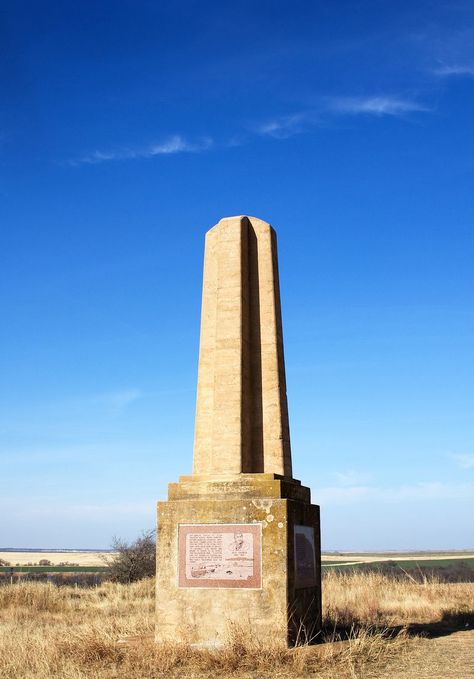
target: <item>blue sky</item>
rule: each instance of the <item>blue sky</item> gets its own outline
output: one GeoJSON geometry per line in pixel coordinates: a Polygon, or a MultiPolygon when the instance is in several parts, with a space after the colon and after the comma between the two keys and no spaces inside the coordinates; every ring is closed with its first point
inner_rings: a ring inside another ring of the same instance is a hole
{"type": "Polygon", "coordinates": [[[166,497],[166,484],[191,471],[204,232],[225,215],[250,214],[272,222],[278,233],[286,361],[294,470],[322,508],[324,549],[424,549],[473,547],[474,485],[474,234],[474,8],[471,2],[336,1],[208,2],[3,2],[0,26],[0,288],[2,317],[0,346],[0,546],[108,547],[114,534],[128,539],[154,524],[155,501],[166,497]]]}

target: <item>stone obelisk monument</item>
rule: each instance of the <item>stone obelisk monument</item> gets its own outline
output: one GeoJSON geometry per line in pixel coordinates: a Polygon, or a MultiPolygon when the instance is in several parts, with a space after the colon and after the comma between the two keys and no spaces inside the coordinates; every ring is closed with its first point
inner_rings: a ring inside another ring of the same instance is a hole
{"type": "Polygon", "coordinates": [[[224,218],[206,234],[193,474],[169,486],[169,500],[158,504],[156,640],[180,640],[209,645],[224,643],[232,624],[260,637],[293,644],[297,636],[312,639],[321,625],[321,592],[319,508],[310,502],[310,490],[292,477],[292,471],[275,232],[269,224],[250,216],[224,218]]]}

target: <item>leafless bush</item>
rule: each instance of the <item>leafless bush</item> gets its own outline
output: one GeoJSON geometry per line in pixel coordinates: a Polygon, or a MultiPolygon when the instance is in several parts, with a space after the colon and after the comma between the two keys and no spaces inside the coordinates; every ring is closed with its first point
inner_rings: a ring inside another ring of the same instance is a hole
{"type": "Polygon", "coordinates": [[[155,531],[145,531],[134,541],[129,543],[119,538],[114,538],[112,543],[113,553],[103,557],[104,561],[107,565],[109,569],[109,576],[112,581],[123,583],[129,583],[137,581],[147,577],[151,577],[155,575],[156,567],[156,552],[155,531]]]}

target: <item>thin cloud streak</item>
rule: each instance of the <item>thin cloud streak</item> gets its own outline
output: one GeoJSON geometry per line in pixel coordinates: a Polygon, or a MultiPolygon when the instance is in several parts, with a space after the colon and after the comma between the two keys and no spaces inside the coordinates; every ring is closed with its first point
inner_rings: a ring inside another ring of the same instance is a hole
{"type": "Polygon", "coordinates": [[[118,414],[124,410],[129,405],[143,396],[141,390],[134,388],[129,389],[119,390],[98,395],[93,398],[94,401],[104,406],[114,414],[118,414]]]}
{"type": "Polygon", "coordinates": [[[461,469],[469,469],[474,468],[474,454],[456,454],[452,456],[456,461],[461,469]]]}
{"type": "Polygon", "coordinates": [[[319,504],[334,505],[346,505],[358,502],[387,503],[402,503],[407,501],[424,502],[430,500],[462,500],[474,498],[474,484],[447,484],[439,482],[420,482],[413,484],[409,484],[393,487],[379,487],[363,485],[348,487],[340,487],[336,486],[330,487],[316,488],[312,495],[319,504]]]}
{"type": "Polygon", "coordinates": [[[300,133],[304,131],[304,122],[308,123],[310,117],[308,113],[297,113],[268,120],[255,127],[254,132],[259,135],[268,136],[278,139],[285,139],[300,133]]]}
{"type": "Polygon", "coordinates": [[[416,100],[395,96],[368,96],[366,97],[341,97],[327,98],[318,108],[280,117],[275,117],[254,126],[253,130],[255,134],[281,140],[306,132],[317,126],[323,126],[328,119],[342,115],[366,115],[379,116],[403,116],[409,113],[422,112],[428,112],[432,110],[424,104],[416,100]]]}
{"type": "Polygon", "coordinates": [[[443,65],[433,70],[434,74],[442,77],[459,76],[463,76],[474,77],[474,63],[472,64],[459,64],[443,65]]]}
{"type": "MultiPolygon", "coordinates": [[[[328,99],[319,108],[272,118],[253,126],[251,132],[258,136],[270,137],[277,140],[283,140],[308,131],[318,125],[322,125],[327,118],[337,115],[350,115],[401,116],[413,112],[426,112],[432,109],[417,101],[395,96],[370,96],[368,97],[339,97],[328,99]]],[[[72,166],[101,164],[105,162],[144,159],[183,153],[202,153],[214,146],[213,138],[207,137],[192,143],[180,135],[174,135],[162,142],[144,147],[127,147],[107,151],[97,150],[78,158],[71,159],[68,164],[72,166]]],[[[250,139],[240,136],[234,136],[226,143],[222,144],[223,148],[230,148],[248,143],[250,139]]]]}
{"type": "Polygon", "coordinates": [[[0,509],[4,514],[17,519],[24,519],[45,520],[60,516],[85,521],[89,519],[98,520],[109,519],[116,516],[125,517],[139,516],[144,517],[153,517],[154,499],[138,501],[99,503],[79,503],[45,502],[43,498],[33,498],[27,502],[19,503],[9,499],[0,501],[0,509]]]}
{"type": "Polygon", "coordinates": [[[161,143],[139,148],[132,148],[128,147],[109,151],[105,151],[97,150],[84,156],[70,160],[69,164],[75,166],[86,164],[97,164],[105,162],[126,160],[143,159],[151,158],[164,155],[172,155],[182,153],[199,153],[208,150],[213,144],[212,139],[207,137],[197,142],[190,142],[180,135],[175,135],[170,137],[161,143]]]}
{"type": "Polygon", "coordinates": [[[356,115],[365,114],[379,116],[401,116],[408,113],[415,112],[427,112],[431,110],[428,107],[418,101],[394,96],[371,96],[367,97],[338,97],[330,100],[328,106],[329,110],[336,114],[343,114],[356,115]]]}
{"type": "Polygon", "coordinates": [[[357,471],[351,470],[343,472],[335,472],[335,478],[338,486],[347,487],[361,486],[367,483],[371,478],[369,474],[363,473],[357,471]]]}

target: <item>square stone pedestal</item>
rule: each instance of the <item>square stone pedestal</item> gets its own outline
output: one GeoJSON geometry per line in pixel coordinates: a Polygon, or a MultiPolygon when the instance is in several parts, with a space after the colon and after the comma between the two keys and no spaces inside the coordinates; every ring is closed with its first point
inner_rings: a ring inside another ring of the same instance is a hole
{"type": "Polygon", "coordinates": [[[319,507],[310,503],[310,491],[298,481],[273,474],[209,475],[181,476],[179,483],[169,484],[169,500],[158,504],[156,628],[156,641],[183,641],[210,646],[225,643],[230,627],[235,626],[258,638],[289,644],[314,638],[321,626],[321,584],[319,507]]]}

